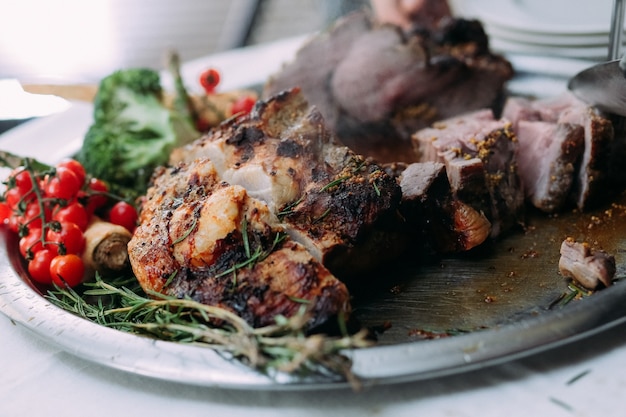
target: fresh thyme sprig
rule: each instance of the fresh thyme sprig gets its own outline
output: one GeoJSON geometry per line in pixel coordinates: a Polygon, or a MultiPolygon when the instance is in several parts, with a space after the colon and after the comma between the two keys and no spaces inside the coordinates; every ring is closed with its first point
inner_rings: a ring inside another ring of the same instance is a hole
{"type": "Polygon", "coordinates": [[[82,293],[70,288],[56,288],[48,292],[47,298],[54,304],[78,316],[107,327],[131,333],[151,336],[162,340],[193,344],[224,352],[258,370],[269,374],[273,371],[292,373],[331,373],[341,376],[358,388],[358,380],[351,372],[351,359],[343,353],[344,350],[372,346],[365,330],[352,335],[345,332],[339,336],[330,336],[319,334],[307,334],[305,328],[310,318],[307,305],[303,304],[298,314],[289,318],[277,315],[275,324],[257,328],[253,327],[240,317],[226,309],[200,303],[187,298],[179,299],[155,293],[147,295],[141,290],[134,277],[125,281],[106,282],[97,276],[95,281],[84,284],[85,289],[82,293]]]}

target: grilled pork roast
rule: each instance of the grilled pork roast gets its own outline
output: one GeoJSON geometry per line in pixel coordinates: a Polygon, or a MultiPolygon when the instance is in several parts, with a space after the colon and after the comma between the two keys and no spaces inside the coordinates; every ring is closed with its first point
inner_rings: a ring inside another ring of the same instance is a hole
{"type": "Polygon", "coordinates": [[[334,276],[350,281],[372,268],[398,256],[405,245],[398,211],[401,199],[400,185],[380,167],[339,144],[325,127],[320,113],[308,104],[298,90],[291,90],[259,103],[248,117],[229,120],[194,143],[172,153],[170,167],[157,171],[142,208],[140,224],[129,245],[130,260],[135,274],[144,289],[179,297],[186,296],[201,302],[230,309],[256,326],[272,323],[277,314],[291,316],[301,308],[304,299],[312,313],[312,327],[337,314],[350,315],[350,303],[346,286],[334,276]]]}
{"type": "Polygon", "coordinates": [[[429,126],[434,122],[474,110],[497,106],[502,95],[504,83],[512,77],[513,71],[508,61],[490,51],[487,37],[480,22],[443,16],[435,27],[420,26],[408,32],[394,26],[377,24],[367,12],[358,12],[339,20],[332,28],[314,37],[299,50],[294,60],[271,78],[265,87],[266,98],[291,87],[300,87],[308,101],[319,109],[331,130],[335,132],[341,142],[360,154],[373,157],[380,162],[417,162],[409,138],[416,130],[429,126]]]}

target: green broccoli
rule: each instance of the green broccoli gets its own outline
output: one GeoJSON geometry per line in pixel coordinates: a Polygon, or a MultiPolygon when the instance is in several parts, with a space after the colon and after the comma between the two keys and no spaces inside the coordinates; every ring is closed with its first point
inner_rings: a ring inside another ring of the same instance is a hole
{"type": "Polygon", "coordinates": [[[129,191],[139,194],[145,192],[150,178],[155,168],[166,163],[172,150],[176,147],[189,143],[201,135],[194,128],[190,115],[167,107],[163,100],[163,93],[159,73],[155,70],[143,68],[132,68],[117,71],[101,80],[94,102],[94,121],[86,133],[82,147],[76,157],[84,166],[87,172],[109,183],[112,189],[129,191]]]}

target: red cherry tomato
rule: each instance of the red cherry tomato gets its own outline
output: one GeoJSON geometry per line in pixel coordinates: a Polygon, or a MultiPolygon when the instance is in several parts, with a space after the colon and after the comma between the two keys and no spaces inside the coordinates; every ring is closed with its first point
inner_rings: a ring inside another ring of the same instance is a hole
{"type": "Polygon", "coordinates": [[[85,244],[85,239],[82,230],[74,223],[64,221],[60,222],[61,229],[57,231],[50,229],[47,230],[46,241],[58,244],[64,244],[66,254],[79,254],[83,251],[85,244]]]}
{"type": "Polygon", "coordinates": [[[6,202],[0,202],[0,223],[5,224],[7,224],[12,214],[12,210],[6,202]]]}
{"type": "Polygon", "coordinates": [[[52,283],[52,279],[50,271],[51,261],[58,255],[53,251],[46,248],[35,253],[34,258],[28,262],[28,271],[30,276],[33,280],[42,284],[49,285],[52,283]]]}
{"type": "Polygon", "coordinates": [[[218,71],[213,68],[209,68],[201,73],[199,81],[201,85],[207,94],[211,94],[215,92],[215,88],[216,88],[220,81],[220,75],[218,71]]]}
{"type": "Polygon", "coordinates": [[[17,187],[22,195],[25,195],[31,191],[32,191],[33,185],[32,179],[28,171],[22,168],[17,168],[12,174],[12,176],[15,180],[16,187],[17,187]]]}
{"type": "Polygon", "coordinates": [[[231,114],[235,115],[236,114],[246,114],[250,113],[256,102],[256,99],[250,96],[242,96],[232,103],[231,108],[231,114]]]}
{"type": "Polygon", "coordinates": [[[132,233],[137,225],[138,215],[137,211],[134,206],[124,201],[120,201],[114,205],[111,209],[109,213],[109,221],[114,224],[119,225],[124,227],[132,233]]]}
{"type": "Polygon", "coordinates": [[[77,177],[70,169],[63,167],[56,168],[56,174],[53,176],[47,177],[44,183],[44,190],[47,197],[67,200],[67,201],[71,200],[76,196],[82,185],[77,177]]]}
{"type": "Polygon", "coordinates": [[[57,164],[57,168],[63,167],[68,169],[72,171],[76,176],[81,186],[85,183],[86,173],[85,169],[81,163],[73,159],[66,159],[57,164]]]}
{"type": "Polygon", "coordinates": [[[41,214],[41,207],[37,201],[33,201],[28,204],[22,220],[21,219],[22,223],[30,227],[41,228],[43,224],[43,221],[49,221],[51,217],[51,210],[45,206],[43,216],[41,214]]]}
{"type": "Polygon", "coordinates": [[[42,241],[42,228],[31,228],[26,236],[22,237],[19,242],[19,249],[21,254],[25,259],[29,260],[36,253],[44,248],[42,241]]]}
{"type": "Polygon", "coordinates": [[[95,178],[91,178],[87,186],[89,192],[88,194],[89,196],[85,207],[88,213],[92,214],[99,208],[100,208],[106,204],[108,200],[108,198],[105,194],[109,192],[107,184],[103,181],[99,179],[95,178]]]}
{"type": "Polygon", "coordinates": [[[74,287],[82,283],[85,269],[82,259],[77,254],[67,254],[65,255],[58,255],[52,259],[49,269],[49,273],[53,283],[63,287],[65,286],[74,287]]]}
{"type": "Polygon", "coordinates": [[[9,207],[11,210],[15,210],[21,199],[22,199],[23,195],[20,191],[19,188],[15,187],[16,188],[11,188],[6,191],[4,195],[4,198],[6,203],[9,207]]]}
{"type": "Polygon", "coordinates": [[[61,222],[68,222],[76,224],[83,232],[86,230],[89,219],[89,215],[87,211],[83,205],[76,201],[66,206],[61,208],[56,211],[52,217],[52,219],[61,222]]]}

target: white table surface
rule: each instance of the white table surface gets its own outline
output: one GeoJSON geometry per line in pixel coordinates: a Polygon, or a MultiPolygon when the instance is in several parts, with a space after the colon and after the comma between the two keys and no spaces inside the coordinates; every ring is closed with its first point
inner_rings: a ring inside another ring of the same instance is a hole
{"type": "MultiPolygon", "coordinates": [[[[150,417],[193,416],[411,416],[451,417],[472,416],[626,416],[626,408],[622,400],[626,390],[626,324],[622,324],[579,341],[513,361],[457,375],[403,384],[368,388],[359,393],[344,389],[315,392],[248,391],[208,388],[163,381],[128,373],[86,361],[43,341],[35,334],[0,313],[0,417],[41,416],[85,417],[124,416],[139,413],[150,417]]],[[[183,74],[192,80],[206,65],[221,67],[225,74],[223,89],[262,82],[266,74],[278,68],[304,39],[300,38],[265,46],[227,53],[188,63],[183,69],[183,74]],[[258,72],[236,71],[252,56],[268,58],[258,72]]],[[[20,133],[33,127],[19,126],[16,131],[0,136],[0,149],[21,148],[20,133]]],[[[72,126],[68,149],[76,148],[76,140],[85,128],[85,124],[72,126]]],[[[89,109],[79,105],[72,110],[84,115],[89,109]]],[[[41,120],[36,130],[46,129],[46,120],[41,120]]]]}

